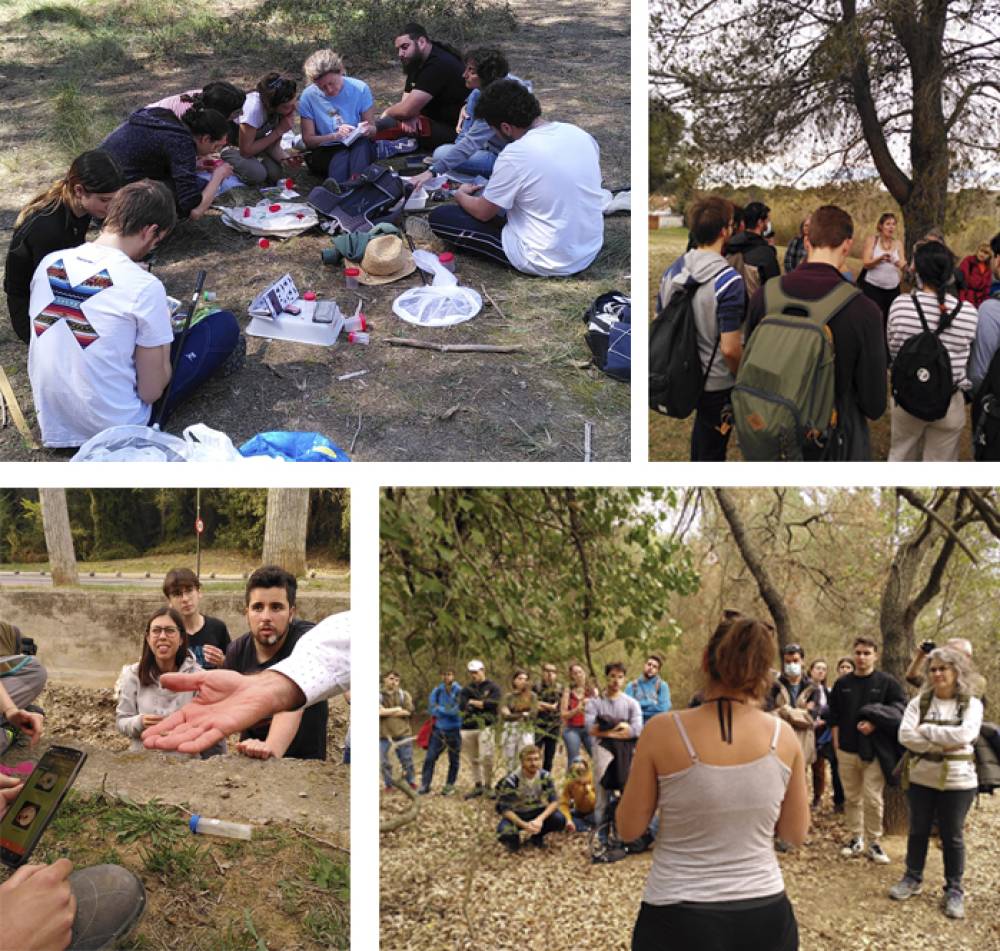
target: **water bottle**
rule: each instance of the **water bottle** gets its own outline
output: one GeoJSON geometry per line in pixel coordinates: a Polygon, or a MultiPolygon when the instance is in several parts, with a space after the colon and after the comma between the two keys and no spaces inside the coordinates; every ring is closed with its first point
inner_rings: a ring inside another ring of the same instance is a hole
{"type": "Polygon", "coordinates": [[[193,833],[213,835],[237,839],[250,840],[252,835],[252,827],[248,824],[235,823],[213,818],[206,818],[194,813],[189,822],[189,827],[193,833]]]}

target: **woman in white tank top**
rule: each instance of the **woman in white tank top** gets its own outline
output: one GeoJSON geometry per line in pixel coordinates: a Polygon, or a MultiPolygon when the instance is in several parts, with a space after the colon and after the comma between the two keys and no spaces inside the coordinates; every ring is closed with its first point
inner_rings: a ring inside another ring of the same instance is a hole
{"type": "Polygon", "coordinates": [[[866,239],[862,254],[862,266],[866,272],[860,286],[861,291],[881,308],[884,328],[885,328],[890,307],[894,299],[899,295],[902,272],[905,266],[905,257],[901,241],[896,237],[897,223],[895,214],[885,213],[879,217],[876,234],[866,239]]]}
{"type": "Polygon", "coordinates": [[[790,726],[758,707],[769,686],[777,646],[771,626],[746,617],[722,621],[707,645],[702,664],[708,678],[701,707],[653,718],[644,727],[616,817],[619,833],[626,842],[642,834],[657,809],[661,818],[650,873],[633,936],[632,951],[688,951],[797,951],[798,931],[772,844],[775,836],[797,846],[804,841],[810,821],[802,751],[790,726]]]}

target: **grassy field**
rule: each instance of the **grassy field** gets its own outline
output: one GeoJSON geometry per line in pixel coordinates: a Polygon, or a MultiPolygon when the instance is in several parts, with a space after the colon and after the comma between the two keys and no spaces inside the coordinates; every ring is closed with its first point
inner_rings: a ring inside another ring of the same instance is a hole
{"type": "MultiPolygon", "coordinates": [[[[586,422],[594,423],[594,459],[628,459],[629,390],[590,367],[581,314],[597,294],[615,288],[628,292],[630,218],[607,218],[604,249],[590,269],[570,279],[532,279],[492,264],[460,255],[459,279],[483,295],[484,310],[465,325],[444,329],[412,328],[391,314],[392,300],[419,277],[365,290],[359,297],[374,329],[371,347],[341,345],[328,349],[248,337],[248,365],[230,378],[211,381],[170,420],[172,433],[198,421],[227,433],[237,445],[261,430],[319,430],[360,460],[581,460],[586,422]],[[433,343],[480,343],[520,347],[514,354],[445,353],[388,346],[387,337],[416,336],[433,343]]],[[[344,55],[349,73],[369,83],[380,107],[398,99],[403,81],[390,42],[397,23],[409,19],[400,0],[378,4],[235,0],[156,4],[150,0],[16,0],[0,8],[0,66],[8,108],[0,124],[0,153],[4,175],[0,211],[7,241],[18,210],[36,190],[61,176],[73,155],[96,144],[134,109],[165,95],[223,77],[249,88],[272,65],[299,77],[302,62],[313,49],[333,44],[344,55]]],[[[600,144],[605,185],[618,188],[629,184],[629,84],[611,84],[599,98],[589,94],[594,73],[628,74],[629,5],[623,0],[577,4],[570,0],[450,3],[434,0],[423,9],[429,31],[465,48],[498,36],[517,74],[531,79],[547,118],[574,122],[590,131],[600,144]]],[[[313,290],[353,313],[357,298],[344,292],[339,271],[320,265],[320,252],[330,241],[320,233],[302,235],[261,252],[254,238],[226,229],[215,214],[182,225],[160,251],[156,272],[172,295],[186,298],[198,268],[208,270],[207,288],[242,320],[252,296],[288,271],[301,291],[313,290]]],[[[30,426],[36,423],[23,347],[0,312],[0,358],[30,426]]],[[[31,450],[11,426],[0,430],[0,460],[66,459],[66,454],[31,450]]],[[[257,202],[260,192],[244,188],[221,197],[220,204],[257,202]]],[[[318,182],[308,172],[291,173],[301,193],[318,182]]],[[[417,237],[418,246],[443,251],[436,240],[417,237]]]]}
{"type": "MultiPolygon", "coordinates": [[[[690,458],[690,435],[693,417],[686,420],[671,419],[651,411],[648,416],[649,426],[649,456],[652,461],[684,461],[690,458]]],[[[655,302],[660,280],[664,271],[686,249],[687,231],[683,227],[650,232],[649,239],[650,268],[648,290],[651,314],[655,313],[655,302]]],[[[887,460],[890,443],[890,421],[888,409],[883,416],[870,424],[873,461],[887,460]]],[[[967,422],[960,447],[959,460],[971,460],[971,423],[967,422]]],[[[734,437],[730,442],[728,457],[730,461],[742,458],[734,437]]],[[[856,275],[860,269],[860,258],[849,257],[845,267],[856,275]]],[[[777,245],[778,261],[783,264],[786,245],[777,245]]]]}

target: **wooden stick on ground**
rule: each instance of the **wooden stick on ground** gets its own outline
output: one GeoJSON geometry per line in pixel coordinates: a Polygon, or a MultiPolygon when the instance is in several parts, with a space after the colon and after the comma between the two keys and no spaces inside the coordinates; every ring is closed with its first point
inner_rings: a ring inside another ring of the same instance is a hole
{"type": "Polygon", "coordinates": [[[391,345],[433,350],[440,352],[477,352],[504,353],[523,352],[523,348],[519,346],[508,346],[470,343],[448,344],[441,344],[410,338],[388,338],[387,342],[391,345]]]}
{"type": "Polygon", "coordinates": [[[593,423],[589,421],[585,421],[584,448],[584,462],[590,462],[592,458],[592,441],[593,423]]]}
{"type": "Polygon", "coordinates": [[[4,369],[0,365],[0,393],[9,410],[10,415],[16,427],[28,444],[30,449],[37,450],[39,446],[27,425],[11,385],[4,369]]]}
{"type": "Polygon", "coordinates": [[[497,312],[502,319],[507,320],[506,316],[495,300],[489,293],[486,288],[485,284],[481,284],[484,295],[497,312]]]}

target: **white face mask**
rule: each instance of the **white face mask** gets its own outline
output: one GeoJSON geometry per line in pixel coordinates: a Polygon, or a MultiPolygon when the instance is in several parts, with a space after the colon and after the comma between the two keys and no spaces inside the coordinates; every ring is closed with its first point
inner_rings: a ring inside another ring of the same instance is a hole
{"type": "Polygon", "coordinates": [[[796,663],[786,663],[784,666],[784,672],[791,677],[797,677],[801,675],[802,667],[800,663],[796,663]]]}

